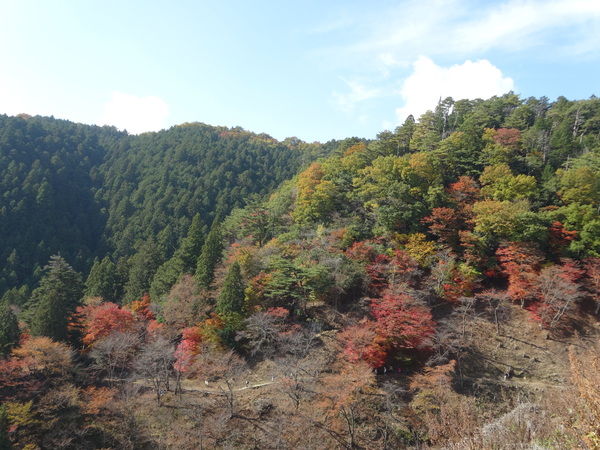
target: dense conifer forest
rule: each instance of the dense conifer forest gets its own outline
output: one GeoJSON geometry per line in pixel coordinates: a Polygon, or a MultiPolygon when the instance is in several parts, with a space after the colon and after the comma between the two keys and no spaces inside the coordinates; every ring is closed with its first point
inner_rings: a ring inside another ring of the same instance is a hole
{"type": "Polygon", "coordinates": [[[328,145],[309,145],[294,139],[281,143],[266,135],[257,135],[243,130],[209,126],[197,123],[181,125],[164,131],[133,136],[110,127],[88,126],[51,118],[22,116],[10,117],[0,115],[0,152],[2,175],[0,209],[0,231],[2,236],[0,292],[22,287],[33,288],[50,256],[59,253],[78,271],[87,274],[96,259],[101,260],[106,256],[125,267],[129,258],[143,248],[158,265],[171,256],[186,234],[194,216],[198,214],[200,231],[206,232],[218,214],[221,220],[235,207],[245,206],[248,201],[260,198],[291,177],[305,164],[327,151],[328,145]]]}
{"type": "Polygon", "coordinates": [[[511,93],[485,100],[440,100],[435,108],[370,141],[356,138],[311,145],[294,138],[279,142],[267,135],[194,123],[136,137],[109,127],[94,127],[43,117],[0,117],[0,236],[0,448],[449,448],[598,448],[600,441],[600,390],[598,316],[600,309],[600,100],[524,99],[511,93]]]}

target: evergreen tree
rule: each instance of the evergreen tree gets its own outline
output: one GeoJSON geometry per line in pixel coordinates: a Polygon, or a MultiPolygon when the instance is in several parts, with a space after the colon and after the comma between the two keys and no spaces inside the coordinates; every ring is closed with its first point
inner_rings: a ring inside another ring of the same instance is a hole
{"type": "Polygon", "coordinates": [[[222,289],[217,302],[216,309],[217,312],[225,316],[240,314],[243,312],[245,295],[245,284],[243,280],[239,263],[236,260],[230,267],[225,278],[222,289]]]}
{"type": "Polygon", "coordinates": [[[200,215],[196,214],[193,219],[186,237],[182,243],[176,255],[180,258],[183,264],[183,272],[178,275],[185,273],[193,273],[196,268],[196,264],[204,243],[205,233],[203,229],[203,224],[200,215]]]}
{"type": "Polygon", "coordinates": [[[177,254],[161,265],[157,270],[150,285],[149,293],[151,298],[155,300],[160,300],[164,295],[168,293],[170,289],[177,281],[184,272],[184,265],[182,260],[177,254]]]}
{"type": "Polygon", "coordinates": [[[166,261],[172,257],[175,252],[177,248],[177,244],[179,237],[174,231],[171,224],[167,224],[165,228],[157,234],[156,238],[156,242],[158,254],[161,261],[166,261]]]}
{"type": "Polygon", "coordinates": [[[0,449],[5,450],[11,449],[12,447],[9,437],[8,431],[9,427],[8,413],[7,409],[5,405],[0,405],[0,449]]]}
{"type": "Polygon", "coordinates": [[[85,283],[85,295],[91,297],[99,297],[108,302],[114,302],[118,301],[119,287],[120,284],[117,275],[116,265],[106,256],[101,262],[97,259],[95,260],[90,272],[85,283]]]}
{"type": "MultiPolygon", "coordinates": [[[[182,242],[193,215],[199,213],[205,224],[218,215],[222,219],[235,207],[244,206],[245,198],[252,193],[262,196],[296,173],[300,166],[327,152],[327,146],[291,141],[280,143],[266,135],[257,135],[243,130],[197,124],[189,124],[152,134],[133,136],[110,127],[89,126],[52,118],[0,115],[0,237],[0,298],[7,290],[24,285],[33,289],[49,256],[60,251],[76,270],[87,273],[93,260],[110,254],[114,262],[139,250],[138,243],[153,239],[157,244],[160,263],[169,260],[182,242]]],[[[185,273],[194,273],[203,238],[201,220],[195,220],[182,253],[185,273]]]]}
{"type": "Polygon", "coordinates": [[[67,328],[69,315],[73,313],[78,305],[83,293],[83,286],[81,276],[60,256],[52,255],[49,264],[45,267],[46,273],[40,281],[40,286],[33,291],[31,301],[31,308],[33,312],[33,318],[31,322],[31,333],[36,336],[46,336],[58,341],[65,341],[67,337],[67,328]]]}
{"type": "Polygon", "coordinates": [[[130,258],[130,264],[128,281],[125,286],[125,301],[130,302],[139,299],[145,292],[149,292],[151,282],[158,268],[162,264],[157,246],[153,240],[147,240],[140,248],[137,253],[130,258]]]}
{"type": "Polygon", "coordinates": [[[202,251],[198,260],[195,276],[201,288],[209,289],[214,279],[214,272],[217,265],[221,260],[223,249],[222,237],[219,222],[214,222],[212,227],[202,248],[202,251]]]}
{"type": "Polygon", "coordinates": [[[26,303],[30,296],[29,288],[25,284],[19,288],[15,287],[9,290],[7,290],[0,301],[0,304],[15,305],[21,307],[26,303]]]}
{"type": "Polygon", "coordinates": [[[5,356],[9,355],[12,349],[17,346],[19,342],[20,332],[17,318],[8,304],[2,304],[0,307],[0,356],[5,356]]]}
{"type": "Polygon", "coordinates": [[[402,126],[396,128],[395,132],[396,138],[397,148],[396,155],[399,156],[406,153],[410,152],[410,143],[416,127],[416,123],[413,115],[411,113],[406,119],[402,126]]]}
{"type": "Polygon", "coordinates": [[[172,257],[158,268],[150,286],[150,297],[158,301],[164,296],[183,274],[192,273],[196,270],[196,263],[204,242],[204,238],[203,225],[199,214],[195,214],[186,237],[179,248],[172,257]]]}

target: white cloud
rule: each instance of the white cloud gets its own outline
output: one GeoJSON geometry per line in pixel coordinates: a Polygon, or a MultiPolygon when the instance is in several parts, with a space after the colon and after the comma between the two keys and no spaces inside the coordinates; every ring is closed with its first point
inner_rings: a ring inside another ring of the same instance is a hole
{"type": "Polygon", "coordinates": [[[103,114],[97,122],[100,125],[110,125],[115,126],[120,129],[125,129],[129,132],[135,134],[151,131],[157,131],[166,127],[166,122],[169,112],[169,107],[163,100],[156,96],[138,97],[120,92],[113,92],[110,100],[106,103],[103,114]]]}
{"type": "Polygon", "coordinates": [[[504,76],[499,69],[486,60],[481,60],[474,62],[467,60],[463,64],[451,66],[447,68],[436,65],[430,58],[421,56],[413,65],[413,72],[402,84],[400,94],[404,101],[404,106],[396,110],[399,123],[403,122],[410,113],[417,119],[428,110],[434,108],[440,98],[452,97],[454,100],[479,98],[486,99],[495,95],[501,95],[514,89],[514,83],[512,79],[504,76]]]}
{"type": "Polygon", "coordinates": [[[1,109],[0,113],[11,115],[16,115],[22,113],[29,111],[23,106],[23,100],[19,98],[15,91],[6,86],[4,83],[0,83],[0,101],[1,109]]]}

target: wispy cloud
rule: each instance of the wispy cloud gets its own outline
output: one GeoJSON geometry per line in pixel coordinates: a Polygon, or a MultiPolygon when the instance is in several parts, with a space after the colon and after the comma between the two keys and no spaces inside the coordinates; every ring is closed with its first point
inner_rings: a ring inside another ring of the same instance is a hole
{"type": "Polygon", "coordinates": [[[138,97],[120,92],[113,92],[111,99],[106,104],[102,115],[97,122],[100,125],[110,125],[115,126],[120,129],[125,129],[129,132],[135,134],[151,131],[157,131],[165,127],[167,118],[169,113],[169,107],[163,100],[156,96],[138,97]]]}
{"type": "Polygon", "coordinates": [[[345,46],[332,50],[338,61],[355,64],[365,60],[386,65],[406,65],[411,63],[420,55],[462,58],[484,57],[485,52],[498,51],[510,53],[533,49],[552,48],[553,52],[541,55],[556,57],[573,56],[572,51],[575,47],[580,55],[600,52],[600,2],[596,0],[516,0],[483,2],[472,0],[406,0],[386,9],[375,11],[362,18],[360,39],[345,46]]]}
{"type": "Polygon", "coordinates": [[[347,113],[349,113],[353,111],[356,104],[376,97],[380,95],[380,90],[375,88],[370,88],[358,81],[354,80],[347,80],[341,77],[341,79],[349,89],[349,92],[343,93],[333,92],[332,96],[335,104],[338,108],[347,113]]]}
{"type": "Polygon", "coordinates": [[[324,22],[314,27],[310,28],[306,31],[310,34],[324,34],[334,32],[345,29],[355,24],[355,19],[348,14],[344,14],[340,17],[338,17],[334,20],[328,22],[324,22]]]}

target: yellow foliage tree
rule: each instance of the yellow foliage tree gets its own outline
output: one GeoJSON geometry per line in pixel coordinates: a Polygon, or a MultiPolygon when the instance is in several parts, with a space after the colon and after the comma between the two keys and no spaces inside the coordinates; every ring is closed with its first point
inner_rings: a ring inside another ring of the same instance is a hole
{"type": "Polygon", "coordinates": [[[313,163],[303,172],[299,176],[297,184],[298,189],[293,217],[297,222],[302,223],[312,222],[320,220],[325,220],[329,214],[333,211],[335,195],[337,190],[335,184],[328,180],[324,180],[325,171],[320,163],[313,163]]]}
{"type": "Polygon", "coordinates": [[[40,337],[32,337],[25,342],[21,347],[14,350],[13,356],[22,361],[24,366],[31,372],[38,372],[47,375],[61,375],[66,373],[71,370],[73,366],[72,357],[73,351],[68,345],[56,342],[49,338],[44,336],[40,337]]]}

